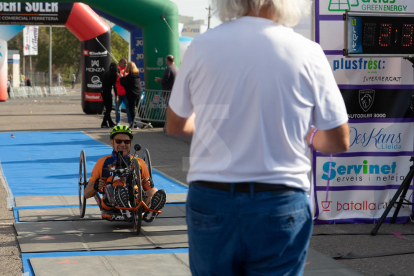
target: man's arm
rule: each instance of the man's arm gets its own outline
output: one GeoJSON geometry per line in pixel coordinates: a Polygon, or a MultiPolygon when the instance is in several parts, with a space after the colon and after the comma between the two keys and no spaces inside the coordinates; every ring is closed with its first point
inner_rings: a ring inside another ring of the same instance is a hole
{"type": "Polygon", "coordinates": [[[160,82],[163,84],[164,84],[170,79],[171,69],[168,67],[165,71],[163,76],[160,82]]]}
{"type": "Polygon", "coordinates": [[[195,129],[195,125],[194,121],[195,117],[195,113],[193,113],[190,117],[186,118],[181,117],[176,114],[170,107],[168,107],[167,116],[167,123],[166,130],[168,134],[183,137],[187,137],[191,138],[193,135],[195,129]]]}
{"type": "MultiPolygon", "coordinates": [[[[88,198],[93,197],[96,193],[96,191],[94,187],[95,186],[95,182],[91,181],[89,181],[87,187],[85,189],[84,194],[86,198],[88,198]]],[[[99,190],[106,186],[106,181],[101,178],[99,179],[98,190],[99,190]]]]}
{"type": "MultiPolygon", "coordinates": [[[[314,136],[313,141],[313,148],[318,151],[325,154],[333,154],[347,151],[349,147],[349,139],[350,139],[348,123],[342,125],[333,129],[327,130],[318,130],[314,136]]],[[[307,143],[309,144],[311,135],[314,129],[314,127],[308,134],[306,138],[307,143]]]]}

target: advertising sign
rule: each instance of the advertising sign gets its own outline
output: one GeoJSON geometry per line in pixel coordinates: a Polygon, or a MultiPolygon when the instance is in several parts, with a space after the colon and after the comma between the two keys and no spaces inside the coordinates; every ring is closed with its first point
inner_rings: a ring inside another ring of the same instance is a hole
{"type": "MultiPolygon", "coordinates": [[[[413,163],[409,161],[413,154],[414,128],[414,114],[410,107],[410,102],[414,87],[413,70],[411,63],[402,59],[377,56],[370,58],[348,58],[343,56],[343,49],[347,48],[350,53],[357,54],[364,50],[364,45],[371,45],[370,37],[366,35],[375,32],[360,18],[350,16],[346,26],[348,30],[346,48],[344,44],[344,10],[378,12],[399,12],[403,13],[414,12],[414,2],[410,0],[315,0],[315,41],[320,43],[326,55],[337,83],[341,90],[348,114],[350,131],[350,146],[349,151],[332,156],[331,168],[329,156],[314,152],[312,161],[314,170],[312,175],[315,193],[315,213],[318,217],[315,223],[373,223],[380,217],[408,172],[413,163]]],[[[412,208],[405,206],[399,213],[397,222],[407,222],[412,208]]],[[[380,40],[384,45],[388,45],[386,33],[380,40]]],[[[380,28],[376,28],[375,35],[380,32],[380,28]]],[[[383,31],[388,27],[383,25],[383,31]]],[[[395,35],[392,39],[395,45],[395,35]]]]}
{"type": "Polygon", "coordinates": [[[382,12],[414,12],[414,6],[412,0],[319,0],[319,14],[324,15],[342,15],[346,10],[355,11],[382,12]]]}
{"type": "Polygon", "coordinates": [[[329,175],[330,157],[318,156],[316,162],[316,187],[326,186],[328,178],[330,181],[330,191],[335,191],[339,187],[346,187],[350,190],[356,189],[359,187],[368,187],[368,189],[372,189],[372,187],[383,188],[390,185],[398,185],[402,183],[412,164],[410,161],[410,156],[382,156],[373,154],[375,156],[353,157],[334,157],[331,166],[331,172],[329,175]]]}
{"type": "Polygon", "coordinates": [[[362,53],[362,18],[358,17],[350,17],[348,23],[348,31],[349,29],[348,36],[348,48],[349,53],[362,53]]]}
{"type": "Polygon", "coordinates": [[[346,152],[358,152],[362,153],[367,152],[378,153],[401,152],[411,152],[413,147],[414,135],[414,129],[413,122],[408,122],[406,123],[370,123],[350,124],[350,149],[346,152]]]}
{"type": "Polygon", "coordinates": [[[96,38],[99,40],[93,39],[83,42],[82,53],[82,64],[85,69],[84,80],[82,81],[83,91],[85,91],[85,98],[82,100],[89,102],[103,102],[101,95],[102,89],[102,81],[103,73],[108,69],[110,64],[109,53],[106,49],[110,48],[110,31],[96,38]],[[106,45],[105,49],[101,44],[106,45]]]}
{"type": "Polygon", "coordinates": [[[400,58],[347,58],[341,55],[328,55],[327,57],[338,85],[414,85],[413,70],[411,63],[400,58]]]}
{"type": "Polygon", "coordinates": [[[23,50],[24,56],[37,55],[38,53],[38,41],[39,27],[37,26],[28,26],[23,29],[23,50]]]}
{"type": "Polygon", "coordinates": [[[341,89],[342,95],[347,107],[348,119],[381,119],[400,118],[407,119],[414,118],[414,114],[410,107],[410,101],[414,91],[411,89],[401,89],[397,90],[385,89],[366,89],[365,87],[361,87],[361,89],[341,89]]]}
{"type": "MultiPolygon", "coordinates": [[[[397,189],[390,189],[387,187],[376,189],[361,189],[330,191],[326,199],[326,191],[316,191],[317,203],[317,208],[320,214],[318,219],[331,223],[351,223],[360,222],[373,223],[380,218],[383,213],[388,206],[397,189]]],[[[399,217],[408,217],[411,213],[411,208],[403,205],[399,213],[399,217]]],[[[393,217],[395,206],[388,215],[388,217],[393,217]]],[[[397,219],[397,222],[405,222],[405,219],[397,219]]]]}
{"type": "Polygon", "coordinates": [[[140,72],[139,71],[141,82],[141,88],[143,89],[145,88],[145,84],[144,79],[145,81],[144,64],[144,50],[142,33],[142,29],[141,28],[137,28],[131,32],[131,61],[135,62],[136,65],[140,72]]]}
{"type": "Polygon", "coordinates": [[[0,24],[7,25],[64,25],[67,21],[73,6],[73,3],[59,3],[55,2],[51,3],[27,2],[0,2],[0,24]]]}

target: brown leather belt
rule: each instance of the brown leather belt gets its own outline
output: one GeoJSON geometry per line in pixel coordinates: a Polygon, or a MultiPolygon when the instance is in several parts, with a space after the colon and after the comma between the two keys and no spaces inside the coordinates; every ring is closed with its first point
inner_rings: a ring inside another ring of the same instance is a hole
{"type": "MultiPolygon", "coordinates": [[[[253,182],[253,189],[255,193],[258,192],[278,191],[285,190],[297,190],[295,189],[284,185],[276,184],[270,184],[253,182]]],[[[213,189],[224,191],[231,191],[231,183],[214,182],[202,181],[197,181],[190,183],[200,186],[213,189]]],[[[238,183],[234,183],[234,192],[243,193],[250,193],[251,186],[251,182],[240,182],[238,183]]]]}

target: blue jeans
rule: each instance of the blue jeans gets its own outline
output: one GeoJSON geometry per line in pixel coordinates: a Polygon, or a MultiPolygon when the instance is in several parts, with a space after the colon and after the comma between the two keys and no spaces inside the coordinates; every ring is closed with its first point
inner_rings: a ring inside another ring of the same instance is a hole
{"type": "Polygon", "coordinates": [[[121,119],[121,106],[123,102],[126,109],[126,112],[128,120],[128,123],[131,123],[131,118],[130,114],[127,100],[126,95],[118,95],[118,99],[119,99],[117,103],[116,104],[115,112],[116,114],[116,124],[119,124],[121,119]]]}
{"type": "Polygon", "coordinates": [[[190,268],[193,276],[216,275],[303,275],[307,252],[313,225],[308,199],[305,192],[300,190],[285,190],[255,193],[235,193],[213,189],[191,184],[189,189],[186,208],[188,229],[190,268]]]}

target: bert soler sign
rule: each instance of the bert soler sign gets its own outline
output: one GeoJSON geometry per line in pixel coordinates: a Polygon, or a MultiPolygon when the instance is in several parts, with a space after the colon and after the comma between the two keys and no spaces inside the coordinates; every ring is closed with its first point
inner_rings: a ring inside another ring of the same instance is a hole
{"type": "Polygon", "coordinates": [[[50,3],[28,2],[0,2],[0,24],[7,25],[18,25],[22,24],[27,25],[43,25],[49,22],[55,25],[60,24],[64,25],[67,21],[73,6],[73,3],[50,3]]]}

